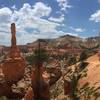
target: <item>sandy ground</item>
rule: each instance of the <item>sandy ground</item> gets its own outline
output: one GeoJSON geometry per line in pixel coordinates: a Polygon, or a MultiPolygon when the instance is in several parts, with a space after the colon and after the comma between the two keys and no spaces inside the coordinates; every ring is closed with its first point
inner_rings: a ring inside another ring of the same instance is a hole
{"type": "Polygon", "coordinates": [[[86,60],[89,64],[87,67],[88,71],[87,72],[87,77],[82,79],[81,82],[83,83],[88,82],[92,85],[95,85],[96,83],[96,86],[100,86],[100,62],[99,58],[100,56],[98,56],[99,54],[98,53],[90,57],[86,60]]]}

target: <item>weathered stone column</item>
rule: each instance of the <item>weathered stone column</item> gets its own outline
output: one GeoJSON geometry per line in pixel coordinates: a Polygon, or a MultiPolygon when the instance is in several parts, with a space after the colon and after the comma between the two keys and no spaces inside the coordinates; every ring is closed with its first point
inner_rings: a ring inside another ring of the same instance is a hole
{"type": "Polygon", "coordinates": [[[42,75],[43,74],[42,70],[41,66],[42,67],[41,65],[40,67],[36,66],[36,68],[32,73],[32,86],[34,94],[34,97],[32,97],[36,100],[50,100],[50,96],[49,87],[49,83],[47,83],[42,75]]]}
{"type": "MultiPolygon", "coordinates": [[[[44,72],[43,67],[43,62],[40,60],[43,58],[41,58],[39,53],[37,59],[36,57],[37,60],[35,66],[35,70],[32,71],[32,86],[34,94],[34,97],[32,97],[36,100],[50,100],[49,84],[50,83],[46,82],[44,77],[43,76],[43,70],[44,72]]],[[[39,44],[39,48],[38,48],[40,51],[40,41],[39,44]]]]}
{"type": "Polygon", "coordinates": [[[13,59],[18,58],[20,58],[21,57],[20,52],[17,45],[16,44],[16,30],[15,23],[12,23],[11,26],[11,48],[10,52],[8,56],[13,59]]]}
{"type": "Polygon", "coordinates": [[[16,30],[15,23],[12,23],[11,26],[11,35],[12,33],[11,45],[12,47],[16,46],[16,30]]]}

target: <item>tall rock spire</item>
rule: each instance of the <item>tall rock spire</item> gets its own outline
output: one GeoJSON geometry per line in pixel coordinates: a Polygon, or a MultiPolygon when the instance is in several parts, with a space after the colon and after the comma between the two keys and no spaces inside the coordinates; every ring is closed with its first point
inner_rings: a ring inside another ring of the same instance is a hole
{"type": "MultiPolygon", "coordinates": [[[[2,82],[4,81],[4,82],[2,85],[0,82],[0,96],[3,96],[1,95],[12,97],[10,98],[16,98],[16,100],[21,96],[22,97],[24,93],[21,93],[15,94],[15,92],[13,92],[13,84],[17,84],[17,82],[21,80],[24,76],[25,70],[26,65],[27,67],[25,59],[21,56],[19,49],[16,43],[16,32],[15,23],[12,23],[11,26],[11,47],[8,54],[6,56],[4,60],[2,60],[4,61],[0,63],[1,72],[2,72],[4,73],[1,73],[5,75],[1,75],[2,82]],[[3,79],[4,76],[4,80],[3,79]]],[[[15,99],[11,99],[13,100],[15,99]]]]}
{"type": "Polygon", "coordinates": [[[16,30],[15,23],[12,23],[11,26],[11,31],[12,35],[11,44],[12,47],[16,46],[16,30]]]}
{"type": "Polygon", "coordinates": [[[21,56],[19,50],[17,46],[16,39],[16,28],[15,23],[12,23],[11,26],[11,46],[10,55],[9,53],[10,58],[15,58],[13,59],[17,58],[20,58],[21,56]]]}

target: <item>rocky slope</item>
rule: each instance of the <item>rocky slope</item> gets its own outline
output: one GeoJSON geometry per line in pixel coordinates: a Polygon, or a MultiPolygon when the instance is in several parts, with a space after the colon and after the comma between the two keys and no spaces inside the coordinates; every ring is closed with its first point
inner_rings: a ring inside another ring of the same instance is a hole
{"type": "Polygon", "coordinates": [[[87,72],[87,77],[82,79],[81,82],[80,80],[81,85],[85,83],[85,82],[89,82],[91,85],[95,85],[96,83],[96,86],[100,86],[100,55],[99,57],[100,53],[100,52],[88,58],[86,61],[89,63],[87,67],[88,71],[87,72]]]}
{"type": "MultiPolygon", "coordinates": [[[[83,39],[79,37],[69,35],[65,35],[58,38],[52,39],[40,39],[41,42],[47,45],[53,46],[53,47],[61,45],[65,45],[66,44],[71,45],[78,46],[79,43],[82,42],[83,39]]],[[[28,43],[27,45],[31,45],[32,46],[37,45],[38,40],[32,43],[28,43]]]]}
{"type": "MultiPolygon", "coordinates": [[[[100,52],[96,53],[98,54],[93,55],[86,60],[86,62],[88,62],[89,63],[86,68],[87,70],[87,76],[83,78],[79,81],[79,83],[78,87],[82,87],[85,83],[89,82],[90,86],[92,86],[99,87],[100,85],[100,52]]],[[[56,95],[57,100],[62,100],[67,97],[64,95],[63,87],[63,83],[62,76],[56,83],[52,88],[51,86],[52,90],[51,92],[54,93],[58,94],[58,96],[56,95]],[[55,91],[55,89],[56,87],[58,92],[55,91]],[[54,87],[54,91],[53,89],[54,87]]],[[[100,89],[98,91],[100,94],[100,89]]],[[[94,100],[92,97],[91,100],[94,100]]],[[[100,98],[98,99],[96,100],[100,100],[100,98]]],[[[74,67],[72,66],[71,66],[72,68],[74,67]]],[[[66,99],[69,100],[71,99],[66,99]]],[[[82,100],[84,100],[83,98],[82,100]]],[[[65,75],[66,77],[66,74],[65,75]]]]}
{"type": "MultiPolygon", "coordinates": [[[[35,41],[31,43],[27,43],[26,45],[19,45],[19,47],[21,51],[26,50],[27,52],[28,47],[37,47],[38,45],[38,41],[40,40],[41,41],[41,45],[43,46],[47,46],[52,48],[61,47],[59,48],[64,48],[65,47],[66,49],[66,45],[68,47],[80,48],[80,44],[86,44],[86,40],[88,40],[88,41],[87,45],[88,43],[92,43],[92,44],[96,42],[97,43],[98,43],[100,39],[98,38],[100,37],[94,37],[84,38],[86,39],[77,36],[65,35],[63,36],[61,36],[57,38],[51,39],[40,39],[35,41]]],[[[9,51],[9,47],[4,46],[0,46],[0,53],[2,51],[2,47],[5,52],[9,51]]]]}

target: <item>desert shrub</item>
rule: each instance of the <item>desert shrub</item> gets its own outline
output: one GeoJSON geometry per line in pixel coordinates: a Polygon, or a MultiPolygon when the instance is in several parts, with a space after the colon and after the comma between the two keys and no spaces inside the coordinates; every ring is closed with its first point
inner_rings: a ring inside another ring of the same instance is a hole
{"type": "Polygon", "coordinates": [[[98,100],[96,99],[100,98],[100,93],[96,92],[99,90],[100,90],[100,87],[90,86],[90,84],[88,82],[86,83],[80,88],[79,92],[79,96],[83,96],[84,98],[84,100],[89,100],[90,99],[94,96],[95,99],[93,100],[98,100]]]}
{"type": "Polygon", "coordinates": [[[87,58],[87,51],[85,50],[83,50],[80,55],[80,59],[78,60],[83,61],[87,58]]]}
{"type": "Polygon", "coordinates": [[[67,61],[68,65],[72,65],[76,63],[77,61],[76,62],[76,57],[73,55],[69,55],[67,61]]]}
{"type": "Polygon", "coordinates": [[[0,100],[3,100],[3,97],[0,97],[0,100]]]}
{"type": "Polygon", "coordinates": [[[30,55],[26,56],[26,59],[29,63],[30,64],[32,65],[38,63],[39,62],[43,62],[47,61],[49,56],[48,55],[45,49],[41,48],[39,49],[35,49],[35,51],[30,55]]]}
{"type": "Polygon", "coordinates": [[[26,58],[27,62],[31,65],[33,65],[34,61],[33,62],[34,56],[33,54],[30,55],[26,56],[26,58]]]}

